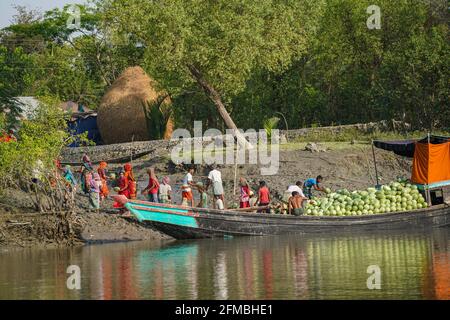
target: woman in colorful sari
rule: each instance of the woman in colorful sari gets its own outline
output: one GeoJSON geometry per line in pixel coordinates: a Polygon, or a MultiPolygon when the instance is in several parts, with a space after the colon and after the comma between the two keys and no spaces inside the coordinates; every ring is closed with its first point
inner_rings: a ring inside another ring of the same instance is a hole
{"type": "Polygon", "coordinates": [[[64,180],[66,183],[65,193],[65,197],[66,201],[70,201],[69,200],[73,203],[76,190],[77,181],[76,180],[71,170],[71,166],[70,165],[66,165],[63,170],[63,174],[62,176],[64,180]]]}
{"type": "Polygon", "coordinates": [[[84,153],[82,159],[83,166],[84,164],[88,169],[92,170],[93,169],[91,160],[90,159],[88,155],[86,154],[88,153],[84,153]]]}
{"type": "Polygon", "coordinates": [[[90,188],[89,191],[89,199],[90,209],[93,210],[97,210],[97,212],[100,208],[100,196],[99,198],[101,181],[100,177],[98,173],[94,173],[89,183],[90,188]]]}
{"type": "Polygon", "coordinates": [[[71,170],[71,166],[70,165],[66,165],[63,170],[63,176],[67,182],[71,187],[74,187],[77,183],[77,182],[71,170]]]}
{"type": "Polygon", "coordinates": [[[124,167],[125,172],[124,175],[128,182],[128,187],[129,199],[136,199],[136,180],[135,180],[131,164],[125,164],[124,167]]]}
{"type": "Polygon", "coordinates": [[[118,189],[118,193],[119,195],[123,195],[129,199],[130,199],[129,188],[129,184],[128,180],[125,175],[124,171],[120,171],[118,180],[117,185],[118,189]]]}
{"type": "Polygon", "coordinates": [[[81,174],[80,178],[81,182],[81,188],[84,193],[87,194],[89,193],[89,181],[91,169],[90,168],[87,164],[83,163],[83,164],[80,170],[81,174]]]}
{"type": "Polygon", "coordinates": [[[103,161],[101,163],[100,161],[99,167],[97,171],[100,177],[102,185],[101,184],[100,195],[100,199],[101,201],[108,197],[109,193],[109,188],[108,190],[107,182],[108,178],[106,174],[107,163],[103,161]]]}
{"type": "Polygon", "coordinates": [[[246,208],[250,207],[250,202],[249,204],[250,196],[250,188],[248,183],[245,178],[241,177],[240,180],[240,208],[246,208]]]}

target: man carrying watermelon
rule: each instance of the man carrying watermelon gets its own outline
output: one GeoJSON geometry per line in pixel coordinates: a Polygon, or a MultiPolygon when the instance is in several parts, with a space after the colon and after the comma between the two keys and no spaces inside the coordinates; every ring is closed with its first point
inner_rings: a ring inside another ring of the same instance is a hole
{"type": "Polygon", "coordinates": [[[323,176],[319,175],[315,178],[310,178],[305,181],[303,187],[303,191],[304,195],[310,199],[312,198],[312,191],[314,190],[322,192],[326,192],[326,190],[322,187],[320,185],[323,180],[323,176]]]}

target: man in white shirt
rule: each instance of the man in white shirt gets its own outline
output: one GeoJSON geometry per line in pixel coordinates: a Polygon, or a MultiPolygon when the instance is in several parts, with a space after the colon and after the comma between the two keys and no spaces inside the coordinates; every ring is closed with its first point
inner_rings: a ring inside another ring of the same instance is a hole
{"type": "Polygon", "coordinates": [[[288,202],[290,197],[291,197],[293,192],[298,192],[301,197],[304,197],[304,194],[302,188],[303,184],[301,181],[297,181],[295,185],[293,185],[289,186],[287,190],[284,192],[283,199],[284,202],[288,202]]]}
{"type": "MultiPolygon", "coordinates": [[[[213,168],[213,170],[209,172],[208,178],[208,182],[207,187],[208,189],[211,184],[213,185],[213,189],[214,199],[216,200],[220,199],[222,201],[223,207],[225,207],[224,192],[222,183],[221,172],[215,168],[213,168]]],[[[216,209],[216,202],[215,200],[214,206],[216,209]]]]}
{"type": "Polygon", "coordinates": [[[305,197],[302,189],[303,183],[301,181],[297,181],[295,185],[293,185],[289,186],[286,192],[290,192],[288,193],[292,194],[292,192],[297,191],[301,197],[305,197]]]}

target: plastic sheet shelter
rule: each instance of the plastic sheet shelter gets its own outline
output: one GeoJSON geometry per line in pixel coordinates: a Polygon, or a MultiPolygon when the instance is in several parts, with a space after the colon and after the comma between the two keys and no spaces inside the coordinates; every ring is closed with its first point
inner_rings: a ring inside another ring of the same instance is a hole
{"type": "Polygon", "coordinates": [[[373,143],[375,147],[394,152],[394,153],[399,155],[413,158],[413,163],[411,181],[417,184],[429,185],[438,182],[450,182],[450,137],[438,136],[430,136],[420,140],[383,141],[374,141],[373,143]]]}

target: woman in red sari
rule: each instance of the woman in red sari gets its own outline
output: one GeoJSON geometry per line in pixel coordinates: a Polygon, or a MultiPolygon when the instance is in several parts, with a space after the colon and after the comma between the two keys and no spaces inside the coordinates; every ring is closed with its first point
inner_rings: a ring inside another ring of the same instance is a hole
{"type": "Polygon", "coordinates": [[[128,187],[129,199],[136,199],[136,180],[135,180],[131,164],[125,164],[124,167],[125,172],[124,175],[126,179],[127,177],[128,187]]]}
{"type": "Polygon", "coordinates": [[[118,181],[118,185],[117,185],[119,189],[118,191],[119,195],[123,195],[129,199],[132,199],[130,198],[129,189],[129,182],[125,175],[125,174],[122,170],[119,175],[118,181]]]}
{"type": "Polygon", "coordinates": [[[118,198],[113,197],[114,199],[113,207],[117,209],[119,209],[122,214],[126,211],[124,204],[126,203],[127,199],[130,199],[128,184],[128,180],[125,176],[124,171],[120,171],[119,173],[119,177],[117,179],[117,185],[114,189],[118,194],[126,198],[126,199],[116,199],[118,198]]]}
{"type": "Polygon", "coordinates": [[[107,182],[108,178],[106,174],[107,163],[103,161],[104,162],[100,162],[99,167],[97,170],[98,173],[101,179],[100,197],[101,199],[102,200],[108,197],[109,193],[109,188],[108,190],[107,182]]]}

